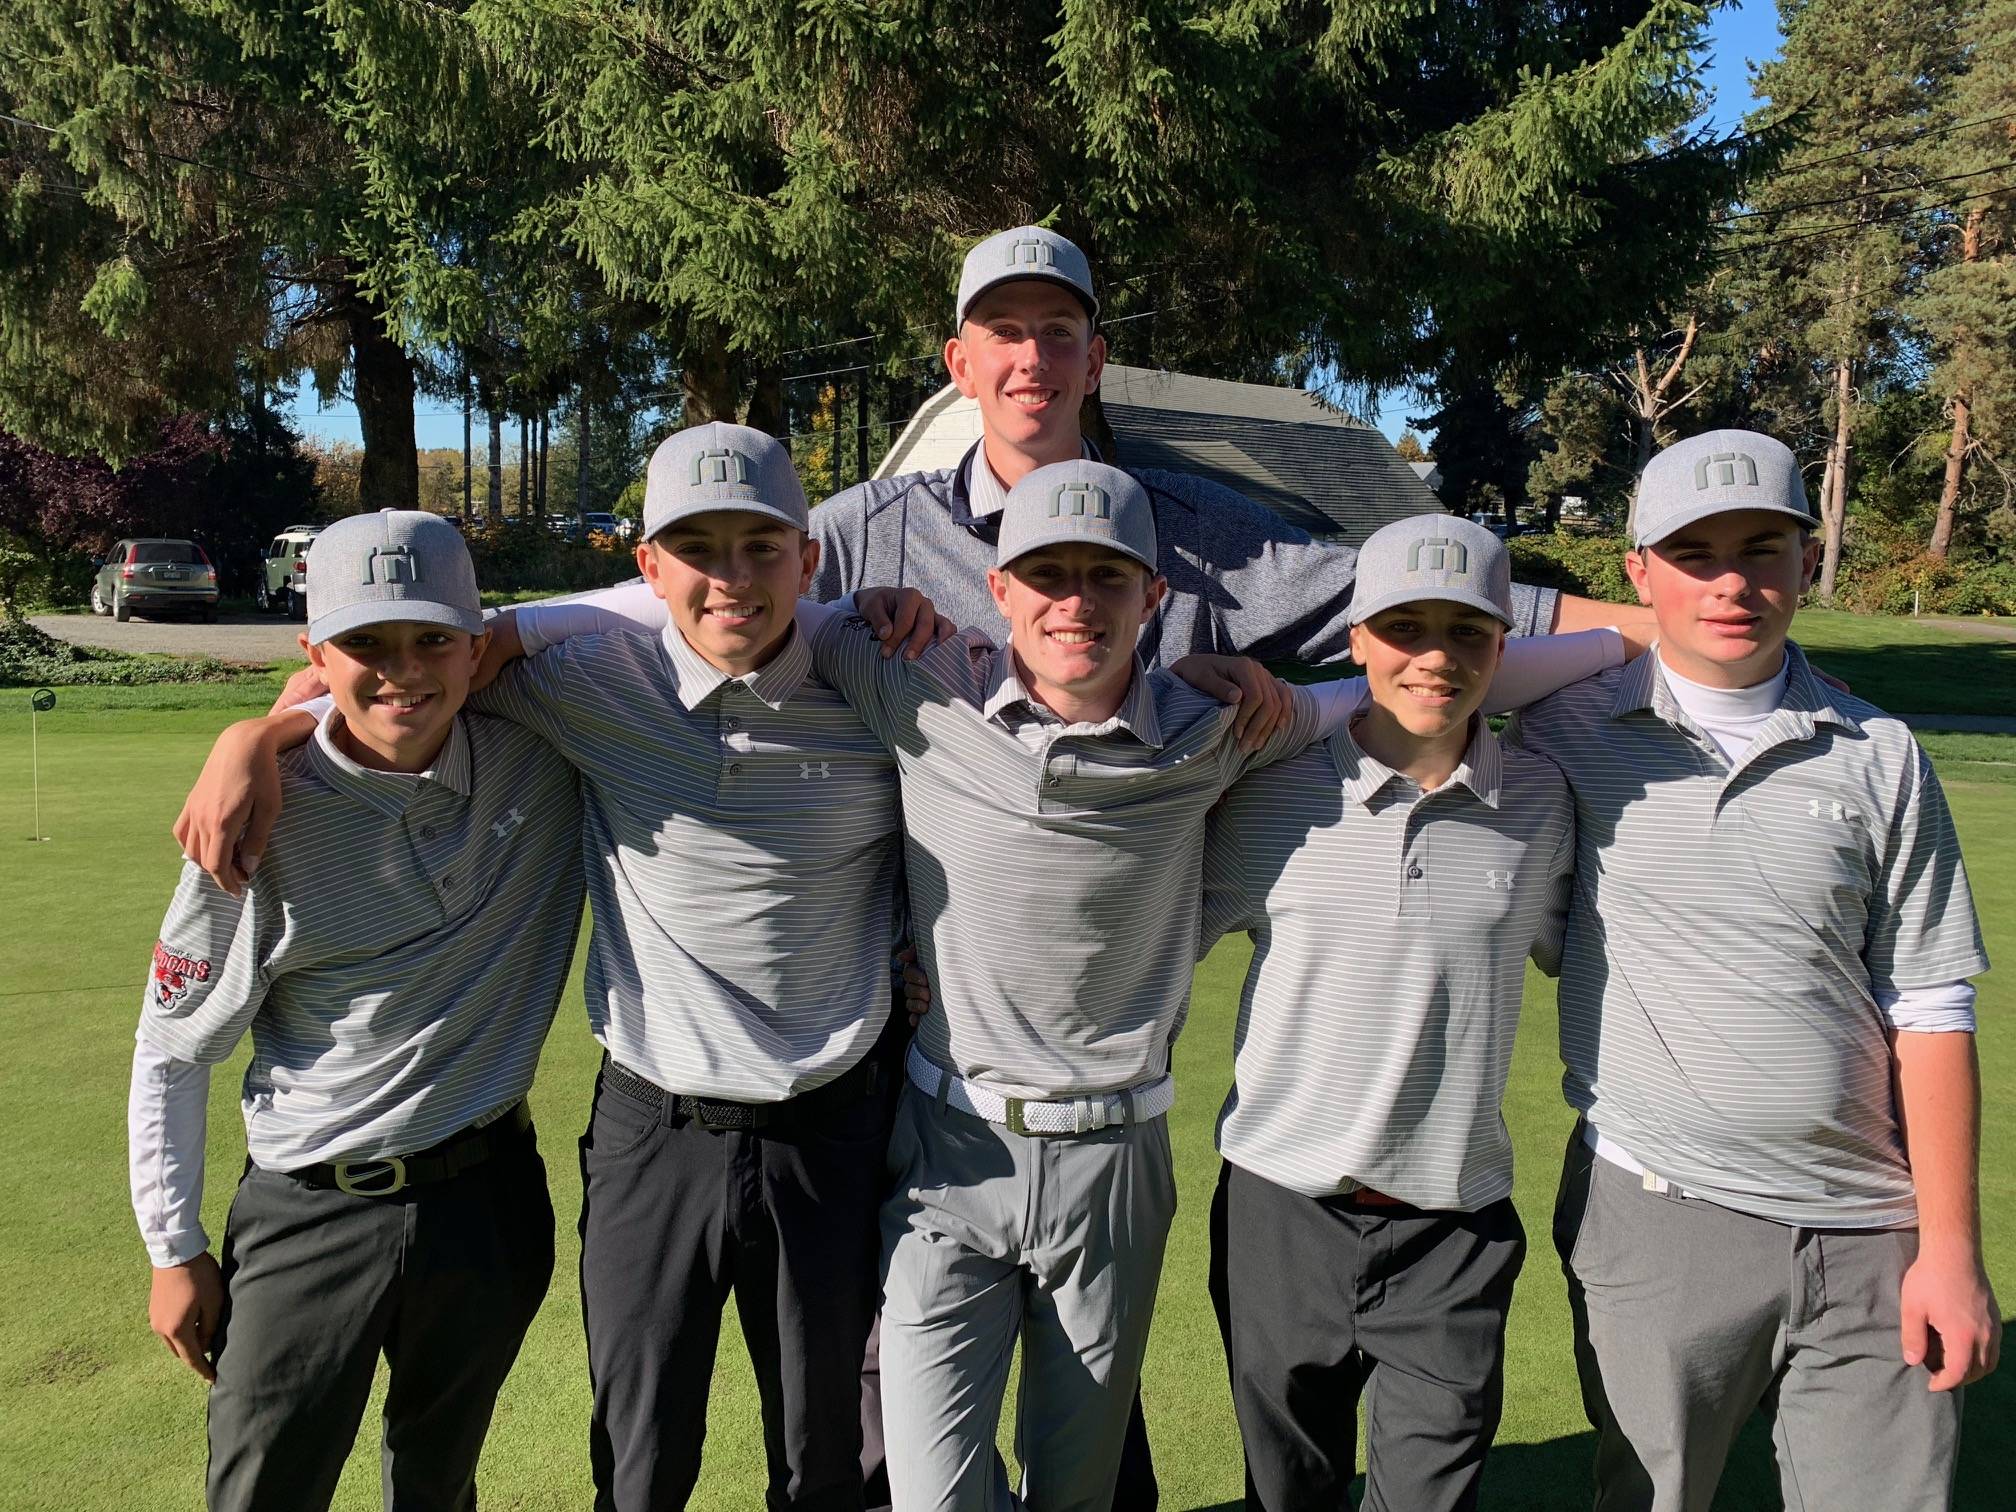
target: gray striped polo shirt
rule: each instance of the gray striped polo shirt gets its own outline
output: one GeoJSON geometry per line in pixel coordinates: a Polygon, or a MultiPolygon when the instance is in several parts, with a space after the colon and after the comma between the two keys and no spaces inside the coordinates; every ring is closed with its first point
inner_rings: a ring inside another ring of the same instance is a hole
{"type": "Polygon", "coordinates": [[[807,637],[797,629],[767,665],[738,679],[713,668],[669,625],[657,636],[623,633],[579,636],[513,665],[476,699],[484,707],[524,723],[550,740],[581,771],[586,819],[582,836],[594,922],[585,987],[591,1029],[617,1061],[664,1087],[699,1096],[754,1102],[779,1101],[832,1080],[867,1055],[892,1009],[889,959],[900,858],[895,766],[883,745],[834,689],[812,674],[807,637]]]}
{"type": "Polygon", "coordinates": [[[1058,1099],[1123,1089],[1163,1075],[1188,1002],[1198,919],[1201,858],[1207,812],[1242,771],[1300,750],[1317,734],[1317,704],[1306,689],[1295,689],[1295,716],[1260,753],[1242,754],[1228,733],[1234,711],[1165,672],[1148,673],[1138,661],[1123,706],[1098,724],[1067,724],[1032,699],[1015,674],[1012,655],[970,629],[911,660],[885,657],[860,619],[837,616],[814,640],[814,662],[894,749],[901,773],[912,934],[935,995],[916,1042],[934,1064],[1014,1098],[1058,1099]]]}
{"type": "Polygon", "coordinates": [[[1786,647],[1791,663],[1784,701],[1733,768],[1676,704],[1653,652],[1554,695],[1517,716],[1516,737],[1563,768],[1576,800],[1578,872],[1561,973],[1561,1044],[1567,1100],[1650,1171],[1707,1200],[1767,1219],[1807,1226],[1879,1228],[1915,1222],[1914,1192],[1893,1102],[1891,1055],[1876,993],[1957,982],[1987,968],[1955,829],[1933,769],[1901,721],[1818,682],[1797,646],[1786,647]]]}
{"type": "Polygon", "coordinates": [[[570,967],[581,912],[580,805],[575,774],[545,742],[508,722],[463,713],[429,775],[400,775],[362,768],[336,748],[328,724],[280,761],[284,807],[260,867],[241,900],[224,893],[194,863],[186,864],[157,945],[139,1026],[139,1036],[170,1057],[205,1064],[226,1059],[249,1026],[255,1047],[242,1084],[249,1154],[263,1169],[288,1170],[316,1162],[381,1158],[421,1150],[525,1096],[570,967]]]}
{"type": "Polygon", "coordinates": [[[1572,804],[1559,769],[1526,751],[1505,750],[1481,720],[1462,763],[1448,781],[1428,793],[1360,749],[1347,729],[1294,758],[1242,779],[1212,815],[1204,872],[1203,950],[1228,931],[1251,931],[1255,945],[1235,1032],[1235,1083],[1219,1119],[1218,1148],[1228,1160],[1283,1187],[1317,1198],[1367,1186],[1422,1208],[1476,1210],[1511,1194],[1513,1150],[1500,1110],[1516,1033],[1527,955],[1553,970],[1568,912],[1574,847],[1572,804]]]}

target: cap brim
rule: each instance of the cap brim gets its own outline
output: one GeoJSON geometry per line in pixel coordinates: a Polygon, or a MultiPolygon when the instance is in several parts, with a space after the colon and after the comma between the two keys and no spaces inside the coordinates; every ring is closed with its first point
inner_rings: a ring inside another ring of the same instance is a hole
{"type": "Polygon", "coordinates": [[[1096,323],[1099,313],[1099,302],[1072,279],[1060,273],[1017,270],[987,282],[967,296],[956,311],[957,323],[962,326],[968,318],[973,306],[993,290],[1008,284],[1018,282],[1038,281],[1056,284],[1071,293],[1087,311],[1089,317],[1096,323]]]}
{"type": "Polygon", "coordinates": [[[1787,505],[1729,500],[1694,505],[1661,522],[1656,535],[1640,533],[1635,536],[1634,545],[1641,547],[1655,545],[1682,528],[1719,514],[1750,512],[1775,513],[1798,520],[1809,529],[1818,530],[1821,523],[1815,515],[1787,505]]]}
{"type": "Polygon", "coordinates": [[[1514,622],[1508,609],[1497,604],[1484,595],[1467,590],[1452,588],[1429,588],[1390,593],[1360,604],[1355,597],[1347,617],[1348,624],[1355,626],[1390,608],[1407,604],[1437,601],[1457,603],[1490,615],[1508,629],[1514,628],[1514,622]]]}
{"type": "Polygon", "coordinates": [[[1081,543],[1104,547],[1145,567],[1152,573],[1159,573],[1159,565],[1124,543],[1108,537],[1078,531],[1057,531],[1016,542],[1014,556],[997,560],[997,567],[1008,568],[1024,557],[1036,551],[1060,544],[1081,543]]]}
{"type": "Polygon", "coordinates": [[[789,509],[760,500],[742,499],[725,499],[714,501],[691,501],[655,520],[647,516],[642,527],[646,540],[677,523],[700,515],[724,512],[749,513],[769,518],[800,531],[810,530],[808,522],[789,509]]]}
{"type": "Polygon", "coordinates": [[[346,605],[310,619],[307,632],[310,644],[321,644],[338,635],[376,624],[407,622],[435,625],[461,630],[473,636],[483,634],[486,627],[480,610],[473,612],[434,601],[407,599],[390,599],[346,605]]]}

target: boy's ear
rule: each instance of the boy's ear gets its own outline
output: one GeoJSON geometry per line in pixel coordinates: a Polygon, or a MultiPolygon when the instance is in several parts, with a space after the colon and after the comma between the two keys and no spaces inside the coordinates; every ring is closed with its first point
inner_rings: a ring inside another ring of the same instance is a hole
{"type": "Polygon", "coordinates": [[[491,632],[487,629],[481,633],[471,636],[469,645],[472,670],[480,665],[491,640],[491,632]]]}
{"type": "Polygon", "coordinates": [[[989,590],[997,608],[1004,618],[1008,617],[1008,575],[1001,567],[988,567],[987,578],[989,590]]]}
{"type": "Polygon", "coordinates": [[[1644,606],[1651,606],[1653,601],[1649,589],[1649,578],[1644,555],[1641,551],[1634,549],[1626,553],[1624,561],[1627,574],[1638,596],[1639,603],[1644,606]]]}
{"type": "Polygon", "coordinates": [[[311,643],[307,634],[304,630],[297,634],[297,641],[307,656],[309,663],[319,671],[324,668],[323,647],[319,644],[311,643]]]}
{"type": "Polygon", "coordinates": [[[807,533],[802,538],[801,575],[797,591],[802,598],[808,592],[813,579],[816,574],[821,552],[821,543],[807,533]]]}

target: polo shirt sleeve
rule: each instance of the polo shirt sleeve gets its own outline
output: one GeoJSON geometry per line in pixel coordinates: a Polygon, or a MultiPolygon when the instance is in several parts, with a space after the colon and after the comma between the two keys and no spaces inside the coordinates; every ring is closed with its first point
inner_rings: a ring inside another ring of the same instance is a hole
{"type": "Polygon", "coordinates": [[[1241,837],[1240,791],[1236,789],[1209,812],[1202,878],[1203,893],[1196,956],[1201,961],[1224,935],[1258,927],[1248,889],[1241,837]]]}
{"type": "Polygon", "coordinates": [[[568,688],[578,658],[580,641],[567,641],[535,654],[511,660],[488,686],[470,695],[469,708],[511,721],[536,733],[562,752],[569,751],[568,724],[565,716],[568,688]]]}
{"type": "Polygon", "coordinates": [[[866,585],[862,576],[865,553],[866,502],[865,491],[857,487],[831,497],[810,511],[808,519],[809,534],[820,546],[819,560],[806,596],[827,604],[866,585]]]}
{"type": "Polygon", "coordinates": [[[1942,789],[1927,756],[1913,743],[1908,779],[1892,818],[1879,883],[1868,918],[1864,958],[1873,991],[1879,994],[1958,982],[1987,970],[1988,963],[1956,833],[1942,789]]]}
{"type": "MultiPolygon", "coordinates": [[[[1227,650],[1262,660],[1319,664],[1349,659],[1348,609],[1355,584],[1357,552],[1351,547],[1317,541],[1265,507],[1230,490],[1213,490],[1203,520],[1202,558],[1223,591],[1213,608],[1227,650]]],[[[1513,584],[1514,635],[1545,634],[1551,629],[1558,595],[1554,590],[1513,584]]]]}
{"type": "Polygon", "coordinates": [[[1564,818],[1558,843],[1548,871],[1547,895],[1539,931],[1529,952],[1531,960],[1548,977],[1558,979],[1568,917],[1573,898],[1576,843],[1573,806],[1564,789],[1560,795],[1564,818]]]}
{"type": "Polygon", "coordinates": [[[1361,677],[1314,685],[1291,685],[1291,715],[1257,752],[1240,751],[1228,732],[1218,747],[1227,764],[1227,785],[1245,773],[1288,759],[1340,728],[1364,697],[1365,683],[1361,677]]]}
{"type": "Polygon", "coordinates": [[[815,673],[843,696],[868,728],[893,751],[916,726],[918,709],[926,699],[943,700],[945,690],[977,703],[985,685],[979,670],[982,657],[992,651],[991,643],[977,631],[967,630],[926,650],[914,661],[902,655],[883,657],[882,644],[863,619],[848,613],[834,613],[827,617],[807,615],[800,622],[811,626],[810,645],[815,673]]]}
{"type": "Polygon", "coordinates": [[[266,957],[274,942],[264,921],[275,912],[266,901],[272,873],[265,870],[248,885],[243,899],[231,897],[194,863],[186,864],[157,941],[141,1009],[138,1037],[177,1061],[212,1065],[229,1057],[264,1001],[270,982],[266,957]]]}

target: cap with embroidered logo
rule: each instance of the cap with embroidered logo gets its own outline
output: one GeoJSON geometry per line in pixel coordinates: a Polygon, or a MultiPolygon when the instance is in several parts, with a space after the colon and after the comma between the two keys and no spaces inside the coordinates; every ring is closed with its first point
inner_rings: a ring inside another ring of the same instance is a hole
{"type": "Polygon", "coordinates": [[[1114,549],[1158,573],[1157,538],[1153,506],[1142,486],[1126,472],[1083,457],[1045,466],[1030,472],[1009,491],[1000,519],[996,564],[1005,567],[1019,557],[1040,548],[1075,541],[1088,541],[1114,549]]]}
{"type": "Polygon", "coordinates": [[[1431,600],[1453,601],[1490,614],[1509,628],[1513,625],[1510,558],[1504,543],[1488,528],[1457,517],[1438,513],[1412,517],[1388,524],[1372,534],[1359,549],[1348,621],[1354,626],[1395,605],[1431,600]]]}
{"type": "Polygon", "coordinates": [[[647,540],[678,521],[699,514],[728,510],[762,514],[803,531],[808,529],[808,503],[786,447],[773,436],[753,428],[721,422],[712,422],[679,431],[657,446],[647,466],[642,532],[647,540]]]}
{"type": "Polygon", "coordinates": [[[996,234],[976,245],[964,259],[955,312],[955,326],[964,326],[976,301],[988,291],[1005,283],[1024,280],[1048,281],[1066,287],[1079,299],[1095,322],[1100,310],[1085,252],[1065,237],[1041,227],[1023,226],[996,234]]]}
{"type": "Polygon", "coordinates": [[[309,552],[307,578],[308,637],[312,645],[372,624],[400,621],[442,625],[474,635],[483,633],[484,624],[473,561],[459,531],[446,518],[424,511],[387,509],[340,519],[317,535],[309,552]]]}
{"type": "Polygon", "coordinates": [[[1787,515],[1816,530],[1820,523],[1807,502],[1798,462],[1790,448],[1772,437],[1745,430],[1718,430],[1682,440],[1654,456],[1640,476],[1633,509],[1633,546],[1654,545],[1677,530],[1716,514],[1756,510],[1787,515]]]}

